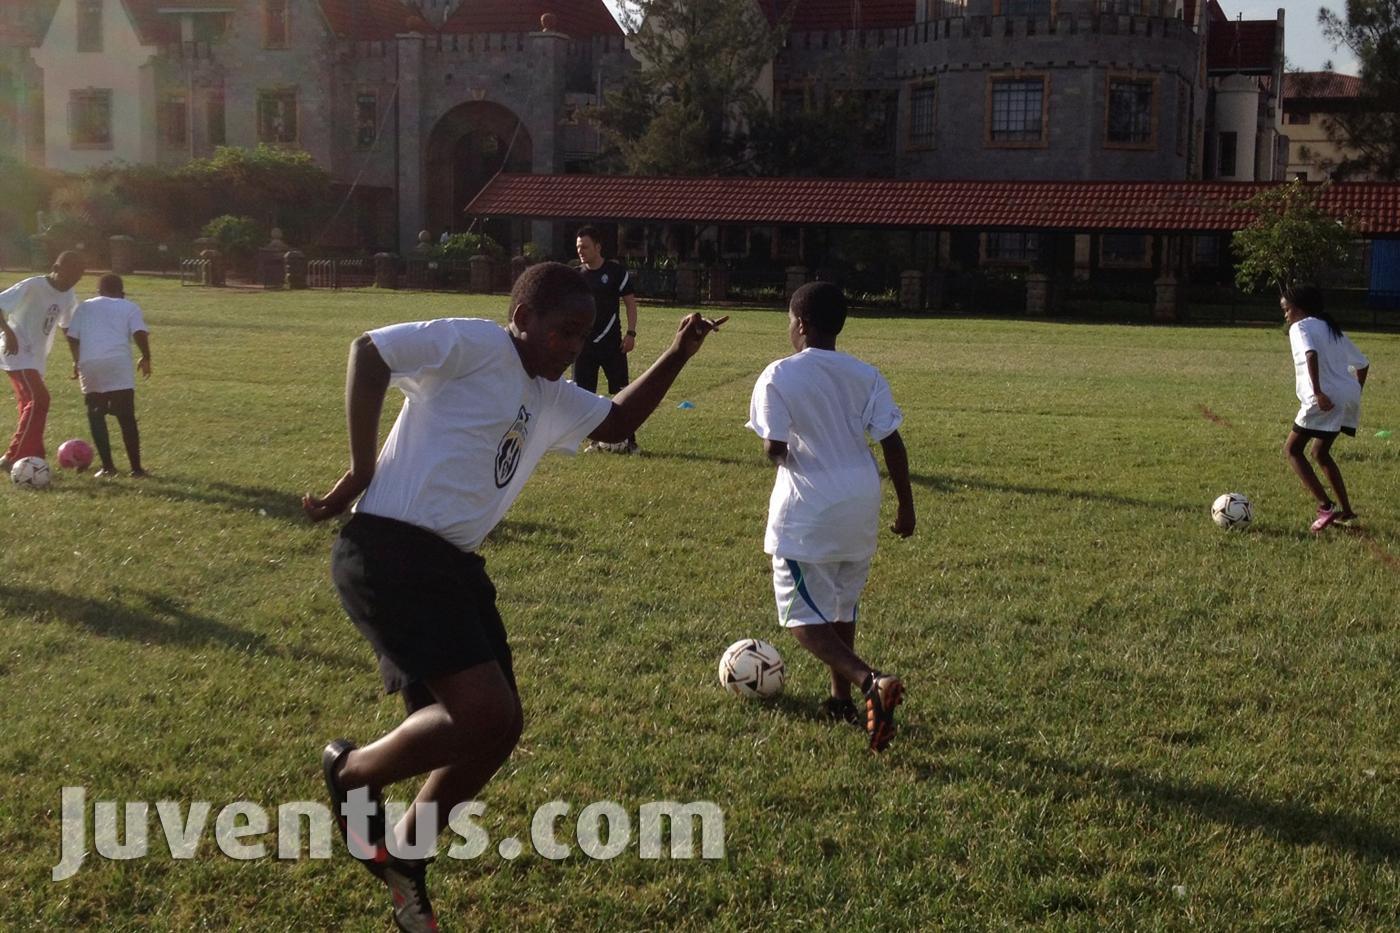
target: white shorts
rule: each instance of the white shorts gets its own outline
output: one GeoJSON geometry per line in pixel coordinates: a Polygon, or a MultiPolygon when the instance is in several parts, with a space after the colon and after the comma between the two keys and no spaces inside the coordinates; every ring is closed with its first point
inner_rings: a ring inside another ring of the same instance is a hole
{"type": "Polygon", "coordinates": [[[816,563],[796,561],[773,556],[774,587],[780,624],[788,627],[827,624],[833,622],[855,622],[859,598],[868,578],[871,560],[816,563]]]}

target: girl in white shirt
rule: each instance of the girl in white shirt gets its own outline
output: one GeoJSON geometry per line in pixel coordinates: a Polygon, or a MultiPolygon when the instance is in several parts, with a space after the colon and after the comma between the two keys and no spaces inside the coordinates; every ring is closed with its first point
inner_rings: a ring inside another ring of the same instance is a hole
{"type": "Polygon", "coordinates": [[[1322,291],[1312,284],[1288,287],[1279,301],[1287,324],[1295,371],[1295,390],[1301,406],[1284,446],[1284,454],[1304,485],[1318,502],[1318,510],[1309,530],[1317,534],[1336,521],[1345,525],[1355,518],[1339,466],[1330,454],[1332,444],[1340,432],[1355,435],[1354,415],[1349,420],[1346,413],[1359,409],[1360,395],[1370,367],[1366,359],[1326,311],[1322,291]],[[1336,500],[1330,498],[1304,453],[1310,439],[1312,443],[1312,457],[1331,487],[1336,500]]]}

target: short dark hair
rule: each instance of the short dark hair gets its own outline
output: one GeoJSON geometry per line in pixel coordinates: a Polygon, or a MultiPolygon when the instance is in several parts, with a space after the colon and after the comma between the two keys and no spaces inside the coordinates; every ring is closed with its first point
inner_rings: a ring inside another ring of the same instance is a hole
{"type": "Polygon", "coordinates": [[[99,278],[98,285],[98,290],[101,295],[111,297],[121,297],[124,293],[124,283],[120,275],[113,273],[106,273],[99,278]]]}
{"type": "Polygon", "coordinates": [[[511,294],[512,309],[523,304],[537,314],[552,315],[563,312],[596,311],[595,301],[588,281],[575,270],[558,262],[543,262],[529,266],[516,281],[511,294]]]}
{"type": "Polygon", "coordinates": [[[835,284],[828,282],[812,282],[802,286],[793,294],[790,305],[792,313],[798,318],[808,322],[809,327],[826,335],[835,336],[842,331],[847,315],[847,302],[843,291],[835,284]]]}
{"type": "Polygon", "coordinates": [[[602,237],[598,228],[592,225],[586,225],[578,229],[576,234],[576,238],[582,238],[586,237],[591,239],[597,244],[602,245],[602,237]]]}

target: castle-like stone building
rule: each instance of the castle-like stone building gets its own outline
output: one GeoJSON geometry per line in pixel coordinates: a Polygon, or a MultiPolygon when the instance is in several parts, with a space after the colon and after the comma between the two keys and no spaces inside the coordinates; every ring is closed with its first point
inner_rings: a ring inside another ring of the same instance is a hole
{"type": "MultiPolygon", "coordinates": [[[[634,63],[604,0],[44,0],[32,0],[0,11],[0,150],[52,168],[77,172],[112,160],[169,165],[208,155],[218,146],[267,144],[303,148],[353,193],[353,235],[366,246],[410,246],[420,231],[457,227],[461,209],[496,171],[587,172],[598,149],[595,135],[576,115],[634,63]]],[[[789,42],[763,78],[774,108],[814,107],[831,93],[860,94],[867,120],[857,145],[864,176],[966,179],[1267,180],[1279,177],[1287,145],[1278,135],[1276,90],[1282,86],[1283,20],[1232,22],[1215,0],[754,0],[773,21],[789,15],[789,42]]],[[[515,243],[550,234],[518,226],[494,232],[515,243]]]]}

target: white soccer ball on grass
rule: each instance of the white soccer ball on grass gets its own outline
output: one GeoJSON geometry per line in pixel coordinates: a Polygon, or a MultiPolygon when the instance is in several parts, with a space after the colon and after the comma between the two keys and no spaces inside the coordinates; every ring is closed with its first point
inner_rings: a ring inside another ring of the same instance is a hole
{"type": "Polygon", "coordinates": [[[1217,526],[1227,529],[1242,529],[1251,523],[1253,515],[1252,503],[1245,495],[1238,493],[1226,493],[1219,496],[1214,502],[1211,509],[1211,516],[1217,526]]]}
{"type": "Polygon", "coordinates": [[[729,646],[720,659],[718,672],[721,685],[737,696],[754,699],[771,698],[781,693],[786,679],[786,670],[782,657],[774,646],[767,642],[757,639],[743,639],[729,646]]]}

